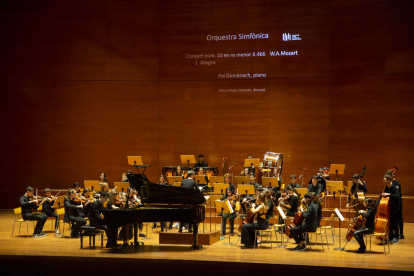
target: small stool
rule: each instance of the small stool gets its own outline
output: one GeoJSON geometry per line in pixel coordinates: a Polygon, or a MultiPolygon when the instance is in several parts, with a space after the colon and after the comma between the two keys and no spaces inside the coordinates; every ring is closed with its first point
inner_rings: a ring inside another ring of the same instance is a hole
{"type": "Polygon", "coordinates": [[[95,248],[95,236],[97,235],[101,235],[101,245],[103,248],[103,239],[104,231],[101,230],[101,229],[90,226],[81,226],[80,229],[81,230],[80,235],[81,245],[81,249],[83,249],[83,238],[84,236],[88,236],[89,238],[89,246],[91,246],[91,237],[93,237],[93,248],[95,248]]]}

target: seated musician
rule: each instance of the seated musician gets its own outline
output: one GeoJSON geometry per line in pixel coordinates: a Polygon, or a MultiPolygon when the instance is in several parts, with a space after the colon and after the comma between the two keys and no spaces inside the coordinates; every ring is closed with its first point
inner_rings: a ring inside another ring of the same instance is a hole
{"type": "Polygon", "coordinates": [[[101,229],[105,230],[108,241],[106,245],[107,248],[117,246],[116,240],[117,228],[110,228],[107,226],[103,224],[102,219],[103,221],[101,214],[102,213],[104,209],[103,204],[107,201],[109,196],[107,192],[102,192],[100,195],[99,199],[95,201],[91,204],[91,206],[89,214],[90,226],[101,229]]]}
{"type": "Polygon", "coordinates": [[[48,217],[44,214],[33,214],[31,210],[33,207],[33,209],[37,209],[39,207],[37,198],[34,198],[34,188],[30,186],[26,189],[26,193],[21,197],[20,196],[20,201],[22,217],[25,220],[36,220],[37,222],[34,230],[33,237],[39,237],[46,236],[46,234],[42,232],[43,228],[44,225],[48,217]]]}
{"type": "Polygon", "coordinates": [[[230,182],[231,180],[231,174],[227,173],[225,174],[224,175],[224,180],[225,184],[228,184],[229,185],[228,189],[232,190],[232,193],[235,194],[236,192],[236,188],[234,184],[230,182]]]}
{"type": "Polygon", "coordinates": [[[184,173],[181,166],[177,166],[175,173],[175,176],[182,176],[184,180],[184,173]]]}
{"type": "MultiPolygon", "coordinates": [[[[207,175],[205,175],[204,170],[201,166],[199,169],[198,167],[197,175],[204,176],[205,178],[205,180],[208,186],[209,180],[207,175]]],[[[203,185],[205,185],[204,183],[203,185]]]]}
{"type": "MultiPolygon", "coordinates": [[[[287,190],[287,194],[290,195],[288,200],[286,202],[285,198],[280,198],[279,203],[279,204],[282,208],[287,209],[286,216],[293,217],[294,217],[297,211],[298,211],[298,207],[300,203],[300,198],[299,200],[300,194],[296,191],[297,190],[290,185],[289,185],[286,190],[287,190]]],[[[282,223],[283,219],[281,222],[280,218],[282,217],[279,217],[279,223],[282,223]]]]}
{"type": "Polygon", "coordinates": [[[55,209],[53,207],[56,198],[51,195],[51,191],[50,188],[45,188],[44,191],[44,196],[42,200],[44,200],[43,204],[42,205],[42,213],[43,213],[48,217],[54,217],[56,218],[55,225],[55,233],[58,234],[59,234],[59,216],[55,211],[54,213],[55,209]]]}
{"type": "Polygon", "coordinates": [[[102,183],[100,187],[100,191],[97,191],[94,196],[95,197],[99,198],[100,194],[100,193],[104,191],[109,192],[109,184],[107,183],[102,183]]]}
{"type": "Polygon", "coordinates": [[[389,197],[390,213],[389,221],[390,223],[390,232],[389,239],[392,244],[398,243],[398,214],[400,206],[400,193],[397,185],[392,182],[393,175],[384,175],[384,181],[386,185],[384,192],[381,195],[378,200],[380,201],[382,197],[389,197]]]}
{"type": "Polygon", "coordinates": [[[252,208],[251,210],[253,215],[257,213],[257,221],[243,225],[241,232],[241,243],[245,245],[240,248],[244,249],[253,248],[257,241],[255,241],[255,230],[263,230],[267,229],[268,225],[267,216],[266,218],[267,212],[266,198],[263,193],[258,195],[256,202],[252,204],[252,208]]]}
{"type": "Polygon", "coordinates": [[[230,225],[230,232],[231,236],[234,236],[234,220],[237,216],[235,209],[236,198],[232,198],[232,197],[234,194],[232,190],[228,188],[226,190],[226,195],[225,195],[219,200],[223,201],[230,200],[231,205],[234,211],[234,212],[230,214],[225,212],[222,215],[222,235],[226,235],[226,227],[227,219],[229,219],[230,225]]]}
{"type": "MultiPolygon", "coordinates": [[[[363,191],[365,195],[366,192],[367,194],[367,188],[365,183],[360,179],[360,175],[358,174],[354,174],[352,178],[352,180],[353,184],[351,188],[350,193],[354,195],[355,199],[358,191],[363,191]]],[[[346,207],[348,208],[351,200],[351,198],[349,194],[346,207]]]]}
{"type": "Polygon", "coordinates": [[[316,195],[315,193],[311,193],[312,195],[313,202],[318,209],[317,210],[317,225],[319,228],[322,218],[322,206],[321,202],[322,198],[317,196],[316,195]]]}
{"type": "MultiPolygon", "coordinates": [[[[128,187],[130,188],[127,188],[126,196],[128,201],[128,207],[130,208],[135,206],[141,204],[141,201],[137,196],[136,190],[132,187],[128,187]]],[[[141,221],[138,225],[139,235],[141,237],[146,237],[146,236],[143,232],[143,224],[141,221]]],[[[128,232],[132,234],[132,230],[128,232]]],[[[131,236],[130,236],[131,238],[133,237],[131,236]]]]}
{"type": "Polygon", "coordinates": [[[80,186],[79,182],[74,182],[73,185],[73,187],[72,187],[75,191],[78,196],[81,192],[80,186]]]}
{"type": "Polygon", "coordinates": [[[161,185],[165,185],[168,186],[168,182],[165,177],[164,175],[160,175],[159,179],[159,183],[157,184],[161,185]]]}
{"type": "Polygon", "coordinates": [[[291,184],[290,184],[285,188],[290,187],[291,187],[295,189],[300,188],[302,188],[302,186],[296,183],[297,179],[296,175],[292,174],[290,177],[291,181],[291,184]]]}
{"type": "Polygon", "coordinates": [[[356,252],[357,253],[365,253],[366,251],[366,247],[364,242],[363,235],[371,234],[375,232],[375,219],[376,211],[375,202],[370,198],[368,198],[364,200],[364,205],[367,209],[366,211],[360,210],[359,212],[366,220],[365,224],[365,228],[361,228],[360,230],[355,231],[353,235],[355,239],[358,243],[360,247],[356,252]]]}
{"type": "Polygon", "coordinates": [[[132,174],[132,172],[133,171],[129,170],[128,171],[122,174],[122,182],[129,182],[128,178],[127,177],[128,174],[132,174]]]}
{"type": "Polygon", "coordinates": [[[208,164],[207,163],[203,161],[203,154],[199,154],[198,156],[198,160],[195,165],[194,167],[196,168],[203,167],[208,167],[208,164]]]}
{"type": "Polygon", "coordinates": [[[315,193],[318,197],[323,191],[323,185],[318,182],[319,178],[319,176],[315,175],[312,178],[312,184],[308,186],[308,193],[315,193]]]}
{"type": "Polygon", "coordinates": [[[64,222],[68,223],[73,222],[71,237],[72,238],[78,238],[79,236],[80,231],[80,227],[86,224],[86,220],[82,217],[79,214],[79,209],[83,209],[83,205],[77,205],[75,201],[74,201],[76,197],[76,191],[73,189],[69,189],[69,190],[64,200],[65,212],[64,218],[64,222]]]}
{"type": "Polygon", "coordinates": [[[295,241],[299,245],[292,250],[306,250],[305,242],[303,234],[305,232],[313,232],[317,230],[317,215],[318,209],[317,205],[313,202],[313,198],[311,193],[306,193],[302,201],[307,205],[307,209],[305,213],[301,205],[300,210],[302,212],[304,219],[303,224],[292,228],[291,227],[290,231],[295,241]]]}
{"type": "Polygon", "coordinates": [[[90,195],[90,191],[89,188],[85,188],[82,193],[81,199],[83,203],[83,207],[80,211],[79,209],[79,216],[84,217],[82,218],[88,217],[91,206],[91,205],[93,202],[93,201],[90,195]]]}
{"type": "MultiPolygon", "coordinates": [[[[254,174],[251,174],[250,177],[250,182],[246,184],[249,185],[254,185],[256,193],[257,194],[261,192],[263,187],[256,182],[256,178],[254,174]]],[[[247,196],[243,194],[241,197],[241,201],[240,204],[244,214],[246,214],[246,204],[248,200],[254,199],[252,197],[247,195],[247,196]]]]}
{"type": "MultiPolygon", "coordinates": [[[[181,187],[197,190],[199,191],[199,188],[195,180],[194,181],[195,176],[195,172],[193,170],[189,170],[187,173],[187,179],[184,179],[181,184],[181,187]]],[[[180,222],[179,229],[179,233],[182,233],[183,224],[184,223],[180,222]]],[[[190,234],[192,231],[192,224],[189,224],[188,230],[190,234]]]]}

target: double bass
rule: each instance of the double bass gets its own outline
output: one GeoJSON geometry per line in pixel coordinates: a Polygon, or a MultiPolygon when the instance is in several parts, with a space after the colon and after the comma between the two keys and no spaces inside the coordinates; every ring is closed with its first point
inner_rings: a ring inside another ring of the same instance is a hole
{"type": "MultiPolygon", "coordinates": [[[[365,195],[363,191],[358,191],[358,188],[356,188],[355,192],[356,192],[354,205],[358,206],[357,207],[357,210],[360,210],[364,208],[365,195]]],[[[359,175],[359,179],[357,180],[361,180],[362,184],[363,182],[361,179],[364,175],[366,173],[367,167],[365,166],[363,166],[363,170],[361,174],[359,175]]]]}

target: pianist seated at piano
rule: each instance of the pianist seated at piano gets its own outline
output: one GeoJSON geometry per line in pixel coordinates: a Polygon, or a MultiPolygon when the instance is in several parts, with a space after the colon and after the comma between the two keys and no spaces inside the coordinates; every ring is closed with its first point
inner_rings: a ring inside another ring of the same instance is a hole
{"type": "MultiPolygon", "coordinates": [[[[187,179],[184,179],[181,184],[181,187],[197,190],[199,190],[199,188],[195,180],[194,181],[195,176],[195,172],[193,170],[189,170],[187,173],[187,179]]],[[[180,222],[179,231],[179,233],[182,233],[183,223],[180,222]]],[[[193,232],[192,231],[192,226],[190,223],[188,229],[189,233],[193,232]]]]}
{"type": "Polygon", "coordinates": [[[93,202],[90,209],[89,214],[90,226],[101,229],[105,230],[108,240],[106,247],[109,248],[115,247],[117,246],[116,239],[117,232],[117,228],[111,228],[103,224],[103,220],[101,214],[102,213],[104,209],[103,204],[107,201],[109,197],[108,192],[102,192],[100,195],[99,199],[93,202]]]}

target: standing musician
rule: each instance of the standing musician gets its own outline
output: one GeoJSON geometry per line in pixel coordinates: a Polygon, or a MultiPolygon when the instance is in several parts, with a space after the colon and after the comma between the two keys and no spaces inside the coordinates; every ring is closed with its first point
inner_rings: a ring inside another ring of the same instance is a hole
{"type": "Polygon", "coordinates": [[[226,191],[226,195],[225,195],[219,200],[224,201],[229,200],[230,203],[234,211],[234,212],[230,214],[228,213],[223,213],[222,216],[222,235],[226,235],[226,223],[228,218],[229,218],[230,226],[230,235],[233,236],[234,236],[234,220],[237,216],[237,212],[235,210],[236,197],[235,199],[233,191],[229,188],[227,188],[226,191]]]}
{"type": "Polygon", "coordinates": [[[84,207],[82,206],[84,205],[76,205],[76,202],[74,201],[76,197],[76,191],[73,189],[69,189],[66,196],[64,200],[65,212],[64,218],[64,222],[68,223],[73,222],[71,237],[72,238],[78,238],[79,236],[80,231],[80,227],[85,225],[86,224],[86,220],[82,217],[79,214],[78,210],[84,207]]]}
{"type": "Polygon", "coordinates": [[[266,198],[264,194],[259,194],[255,203],[252,204],[252,208],[251,210],[253,215],[257,214],[257,221],[243,225],[241,231],[241,243],[245,245],[240,248],[244,249],[253,248],[257,241],[255,241],[255,230],[265,230],[268,226],[268,222],[266,217],[267,211],[266,198]]]}
{"type": "MultiPolygon", "coordinates": [[[[187,173],[187,179],[184,179],[181,184],[181,187],[197,190],[199,191],[199,188],[195,180],[194,181],[195,175],[194,177],[195,173],[193,170],[189,170],[187,173]]],[[[179,227],[179,233],[182,233],[183,224],[184,223],[180,222],[179,227]]],[[[192,233],[192,224],[189,224],[188,231],[190,233],[192,233]]]]}
{"type": "Polygon", "coordinates": [[[36,205],[39,203],[37,199],[38,198],[34,198],[34,188],[30,186],[27,187],[26,192],[21,198],[20,196],[20,202],[22,214],[22,218],[25,220],[36,220],[37,222],[34,230],[33,237],[39,237],[46,236],[46,234],[42,232],[43,228],[44,225],[48,217],[44,214],[33,214],[31,210],[32,209],[36,209],[40,206],[36,205]]]}
{"type": "Polygon", "coordinates": [[[304,219],[304,224],[291,228],[290,231],[295,241],[299,245],[292,250],[305,250],[306,248],[305,242],[303,234],[305,232],[313,232],[317,230],[317,215],[318,209],[317,205],[313,201],[313,197],[311,193],[306,193],[302,201],[307,206],[307,210],[304,211],[302,206],[299,208],[303,215],[304,219]]]}
{"type": "Polygon", "coordinates": [[[374,201],[370,198],[366,198],[364,201],[364,205],[367,209],[366,211],[360,210],[359,211],[362,217],[366,218],[365,226],[366,227],[359,230],[355,231],[353,235],[355,239],[358,243],[360,247],[356,252],[357,253],[365,253],[366,251],[366,246],[364,242],[363,235],[371,234],[375,232],[375,218],[376,212],[375,201],[374,201]]]}
{"type": "Polygon", "coordinates": [[[43,210],[42,214],[44,214],[48,217],[54,217],[56,218],[55,225],[55,233],[58,234],[59,234],[59,216],[58,214],[53,211],[55,211],[53,207],[54,203],[56,199],[55,197],[51,195],[51,191],[50,188],[45,188],[44,191],[44,196],[42,200],[44,200],[43,204],[42,205],[42,210],[43,210]]]}
{"type": "Polygon", "coordinates": [[[203,161],[203,154],[199,154],[198,156],[198,160],[195,165],[194,167],[196,168],[203,167],[208,167],[208,164],[207,163],[203,161]]]}
{"type": "Polygon", "coordinates": [[[389,238],[391,243],[393,244],[398,242],[398,224],[397,215],[399,211],[400,201],[400,193],[398,188],[397,185],[393,184],[392,180],[393,176],[391,175],[384,175],[383,179],[386,186],[384,191],[381,195],[378,200],[380,201],[382,197],[389,197],[390,211],[390,236],[389,238]]]}
{"type": "Polygon", "coordinates": [[[93,202],[93,200],[90,195],[90,191],[89,188],[85,188],[82,193],[82,196],[79,198],[86,203],[83,204],[83,206],[82,210],[79,210],[78,215],[84,218],[87,217],[88,217],[91,206],[91,205],[93,202]]]}
{"type": "Polygon", "coordinates": [[[312,193],[312,192],[316,194],[316,196],[319,196],[323,191],[323,185],[318,182],[319,180],[319,176],[315,175],[314,175],[311,180],[312,180],[312,185],[309,185],[308,188],[308,193],[312,193]]]}
{"type": "Polygon", "coordinates": [[[231,174],[227,173],[225,174],[224,175],[224,180],[225,184],[228,184],[229,185],[228,189],[230,189],[234,195],[236,192],[236,188],[234,184],[230,182],[231,178],[231,174]]]}
{"type": "Polygon", "coordinates": [[[97,228],[105,230],[108,240],[106,247],[108,248],[117,246],[116,240],[117,228],[111,228],[105,225],[103,225],[101,213],[102,213],[104,209],[103,204],[107,201],[109,196],[107,192],[102,192],[100,195],[99,199],[95,201],[91,204],[91,206],[89,214],[90,225],[97,228]]]}
{"type": "MultiPolygon", "coordinates": [[[[350,193],[354,195],[355,199],[357,197],[356,195],[358,191],[359,190],[360,190],[364,192],[364,194],[367,193],[367,188],[365,183],[360,179],[360,175],[358,174],[354,174],[352,178],[353,184],[351,188],[350,193]]],[[[351,198],[352,197],[348,196],[347,204],[346,206],[348,209],[351,198]]]]}
{"type": "Polygon", "coordinates": [[[386,173],[392,176],[392,185],[394,185],[398,188],[400,195],[400,203],[399,208],[397,212],[397,219],[398,223],[399,231],[398,239],[404,239],[403,230],[403,226],[404,226],[403,222],[402,211],[402,196],[401,185],[399,181],[395,179],[395,173],[391,172],[391,170],[390,170],[386,173]]]}

